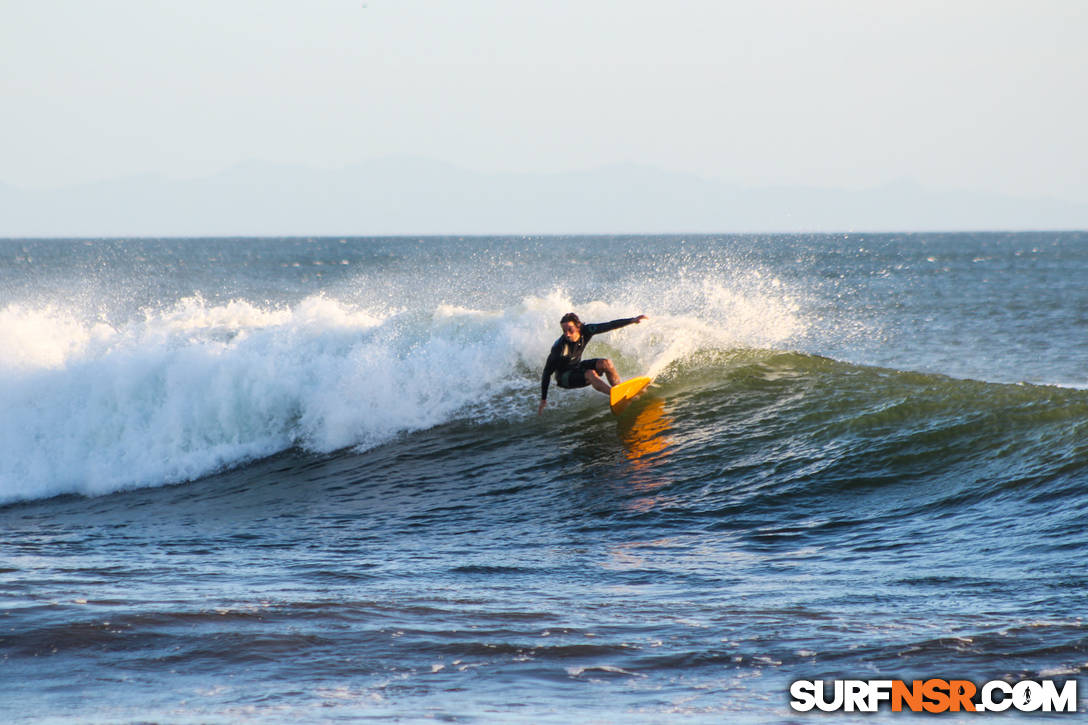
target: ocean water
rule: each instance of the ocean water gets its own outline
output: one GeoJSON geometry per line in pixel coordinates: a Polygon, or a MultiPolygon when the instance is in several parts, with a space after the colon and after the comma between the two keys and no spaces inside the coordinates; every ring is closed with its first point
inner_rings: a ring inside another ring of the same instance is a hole
{"type": "Polygon", "coordinates": [[[1083,717],[1088,686],[1088,233],[977,234],[890,235],[301,239],[0,240],[0,711],[6,722],[452,721],[457,722],[764,722],[829,720],[790,711],[789,682],[823,678],[1079,679],[1083,717]],[[618,419],[596,392],[551,389],[549,408],[536,416],[541,369],[563,313],[575,310],[588,322],[647,314],[650,320],[594,338],[587,354],[612,357],[623,377],[650,373],[656,384],[618,419]]]}

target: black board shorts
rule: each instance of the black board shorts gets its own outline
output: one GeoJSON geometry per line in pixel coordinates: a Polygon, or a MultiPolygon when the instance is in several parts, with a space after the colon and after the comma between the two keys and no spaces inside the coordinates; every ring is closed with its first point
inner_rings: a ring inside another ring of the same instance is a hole
{"type": "Polygon", "coordinates": [[[557,377],[557,385],[562,388],[572,389],[584,387],[590,385],[585,376],[586,371],[596,369],[597,363],[602,358],[596,358],[582,361],[576,366],[562,372],[557,377]]]}

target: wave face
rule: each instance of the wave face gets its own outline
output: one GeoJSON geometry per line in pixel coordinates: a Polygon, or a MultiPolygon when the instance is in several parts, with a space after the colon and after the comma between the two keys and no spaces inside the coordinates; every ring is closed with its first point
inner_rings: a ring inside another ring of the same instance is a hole
{"type": "Polygon", "coordinates": [[[1011,382],[1023,380],[1079,386],[1086,382],[1082,358],[1067,348],[1083,345],[1085,321],[1077,306],[1084,292],[1052,274],[1056,265],[1085,265],[1082,239],[981,239],[967,252],[948,240],[874,239],[687,240],[682,238],[502,240],[335,240],[68,242],[7,242],[3,287],[9,300],[0,310],[0,404],[6,411],[0,455],[0,502],[186,481],[297,446],[320,453],[351,446],[366,448],[454,419],[523,421],[559,316],[574,308],[590,321],[652,313],[652,323],[615,332],[598,343],[629,374],[658,375],[687,360],[742,349],[799,349],[853,362],[1011,382]],[[1008,307],[993,304],[991,289],[1016,282],[1008,307]],[[947,284],[961,292],[954,300],[928,290],[947,284]],[[981,281],[969,287],[957,284],[957,277],[980,271],[981,281]]]}
{"type": "MultiPolygon", "coordinates": [[[[587,319],[627,317],[633,309],[652,309],[658,325],[620,331],[602,342],[629,369],[654,373],[698,350],[773,344],[794,335],[805,325],[792,301],[766,289],[774,286],[751,275],[738,284],[719,281],[705,271],[660,294],[650,285],[628,291],[623,301],[592,299],[577,302],[558,287],[540,296],[506,296],[506,287],[449,290],[444,280],[426,282],[432,271],[424,267],[405,280],[401,270],[375,280],[349,277],[333,290],[306,294],[306,284],[275,302],[226,297],[232,290],[215,289],[172,300],[169,295],[136,309],[127,306],[125,281],[110,280],[91,306],[77,307],[59,300],[9,303],[0,313],[0,403],[5,409],[0,469],[0,501],[44,497],[64,493],[100,494],[122,489],[186,481],[295,447],[323,453],[346,447],[368,448],[454,419],[520,421],[533,407],[525,398],[538,389],[543,357],[559,329],[555,320],[577,305],[587,319]],[[370,294],[383,285],[392,286],[381,298],[370,294]]],[[[275,255],[264,265],[242,267],[248,286],[269,286],[266,276],[282,264],[275,255]]],[[[464,274],[479,276],[471,258],[456,262],[464,274]]],[[[310,267],[348,267],[332,260],[310,267]]],[[[369,249],[366,262],[386,257],[369,249]]]]}
{"type": "Polygon", "coordinates": [[[578,717],[655,722],[676,715],[715,721],[776,722],[791,718],[786,695],[793,679],[878,677],[1084,678],[1088,656],[1084,624],[1088,498],[1087,237],[1067,234],[873,237],[8,241],[0,244],[0,500],[0,607],[10,623],[0,638],[0,679],[17,722],[48,716],[100,721],[398,717],[563,722],[578,717]],[[541,367],[564,312],[595,322],[647,313],[649,321],[595,337],[588,354],[613,358],[622,375],[651,374],[655,384],[617,419],[593,390],[552,390],[544,415],[537,416],[541,367]]]}

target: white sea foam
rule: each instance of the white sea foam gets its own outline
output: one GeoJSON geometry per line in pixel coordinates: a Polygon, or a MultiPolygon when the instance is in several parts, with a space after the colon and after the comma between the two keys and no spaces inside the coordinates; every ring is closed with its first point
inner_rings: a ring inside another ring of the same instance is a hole
{"type": "MultiPolygon", "coordinates": [[[[428,428],[456,418],[509,419],[534,415],[540,371],[562,314],[575,308],[586,321],[601,321],[655,311],[652,321],[600,336],[589,354],[617,356],[623,374],[658,373],[674,361],[707,346],[766,345],[788,338],[799,327],[795,309],[782,299],[735,292],[707,281],[672,295],[607,302],[573,300],[563,291],[527,298],[505,310],[479,310],[440,304],[434,309],[366,310],[320,295],[291,306],[262,306],[240,300],[214,306],[195,296],[119,324],[87,319],[57,307],[35,309],[12,305],[0,311],[0,502],[69,493],[100,494],[122,489],[186,481],[296,446],[323,453],[350,446],[373,447],[406,432],[428,428]]],[[[580,399],[570,394],[559,405],[580,399]]]]}

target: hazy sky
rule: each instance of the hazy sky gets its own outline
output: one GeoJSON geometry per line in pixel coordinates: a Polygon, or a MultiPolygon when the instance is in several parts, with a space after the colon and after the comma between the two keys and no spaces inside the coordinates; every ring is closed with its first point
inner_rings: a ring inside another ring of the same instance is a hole
{"type": "Polygon", "coordinates": [[[934,189],[972,189],[1088,202],[1088,5],[1082,1],[836,1],[670,2],[339,0],[0,0],[0,182],[36,189],[148,172],[181,179],[209,174],[249,159],[337,167],[377,157],[407,154],[448,161],[473,170],[543,172],[585,169],[615,162],[637,162],[744,184],[862,188],[908,178],[934,189]]]}

